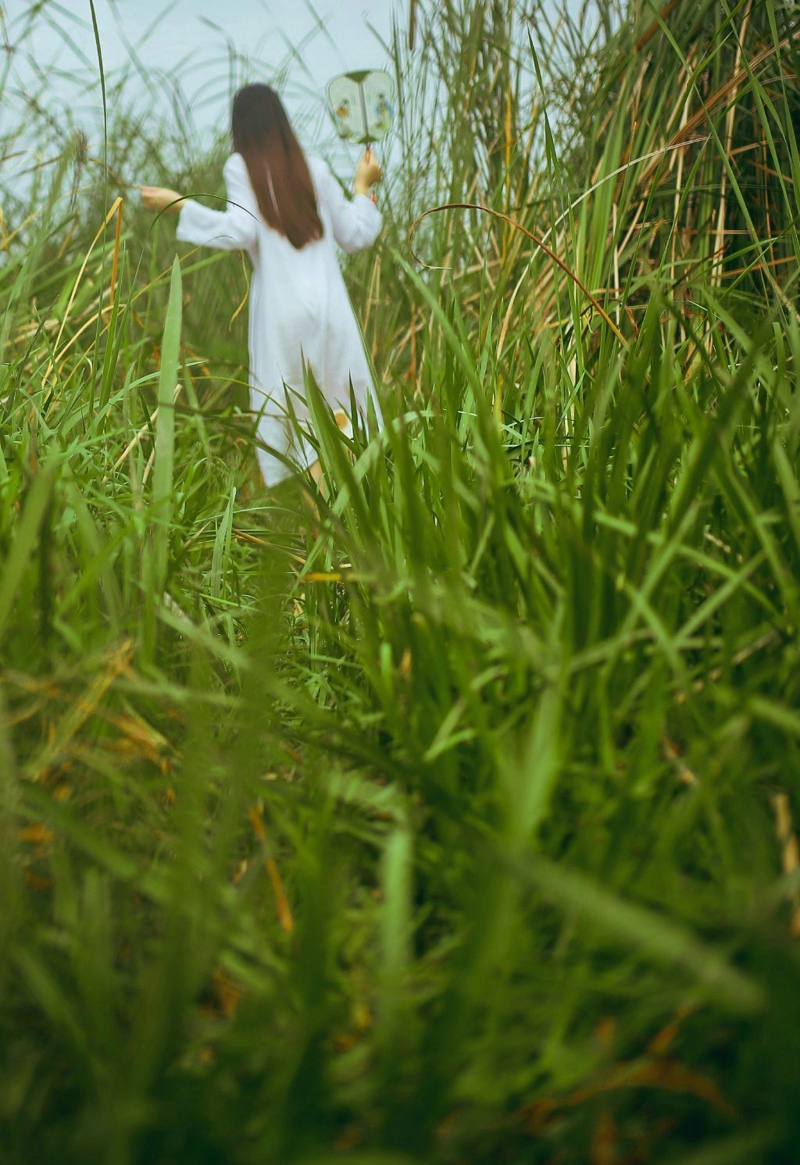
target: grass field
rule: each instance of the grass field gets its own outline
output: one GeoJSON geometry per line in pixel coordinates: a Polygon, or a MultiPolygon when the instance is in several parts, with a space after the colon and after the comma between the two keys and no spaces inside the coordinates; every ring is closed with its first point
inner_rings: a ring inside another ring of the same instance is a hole
{"type": "MultiPolygon", "coordinates": [[[[147,136],[117,93],[110,104],[105,158],[92,160],[84,138],[66,140],[24,196],[5,190],[0,245],[0,1158],[4,1165],[250,1165],[351,1162],[355,1165],[788,1165],[800,1156],[800,855],[800,517],[798,41],[794,6],[773,0],[640,6],[556,19],[529,0],[414,4],[415,24],[391,45],[399,95],[394,167],[381,194],[386,226],[375,250],[347,261],[346,274],[379,386],[387,425],[345,438],[308,385],[326,487],[313,521],[298,481],[266,493],[255,472],[253,421],[246,412],[246,268],[240,256],[175,247],[173,219],[151,220],[119,178],[147,169],[148,179],[217,195],[226,144],[203,158],[166,133],[147,136]]],[[[27,132],[52,132],[44,110],[31,110],[27,132]]],[[[16,146],[7,132],[0,168],[16,146]]]]}

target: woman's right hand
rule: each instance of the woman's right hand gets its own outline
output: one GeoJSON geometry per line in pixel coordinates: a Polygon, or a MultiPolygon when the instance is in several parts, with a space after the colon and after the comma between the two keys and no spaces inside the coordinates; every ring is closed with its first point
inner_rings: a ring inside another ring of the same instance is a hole
{"type": "Polygon", "coordinates": [[[371,186],[382,179],[382,170],[379,162],[371,149],[367,148],[357,164],[354,183],[355,194],[368,194],[371,186]]]}
{"type": "Polygon", "coordinates": [[[177,213],[180,209],[184,197],[177,191],[167,188],[144,186],[140,188],[142,205],[145,209],[155,212],[177,213]]]}

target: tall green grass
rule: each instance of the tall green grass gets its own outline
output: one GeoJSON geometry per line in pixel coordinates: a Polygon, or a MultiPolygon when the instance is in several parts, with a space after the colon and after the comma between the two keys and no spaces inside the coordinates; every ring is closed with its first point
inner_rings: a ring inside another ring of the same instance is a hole
{"type": "MultiPolygon", "coordinates": [[[[774,3],[621,11],[616,20],[520,4],[416,4],[413,47],[399,28],[393,44],[401,162],[382,193],[388,221],[380,245],[346,269],[379,382],[385,423],[342,436],[311,381],[307,388],[326,485],[312,517],[295,482],[267,495],[255,477],[252,421],[244,410],[244,269],[239,257],[175,250],[167,220],[154,224],[111,186],[65,203],[74,152],[65,151],[46,195],[7,216],[2,288],[0,818],[2,833],[0,1144],[8,1162],[560,1162],[787,1162],[800,1146],[796,1099],[798,879],[792,816],[798,817],[800,538],[796,189],[796,43],[791,10],[774,3]]],[[[216,155],[168,179],[216,192],[216,155]]],[[[130,140],[110,103],[108,174],[130,140]]]]}

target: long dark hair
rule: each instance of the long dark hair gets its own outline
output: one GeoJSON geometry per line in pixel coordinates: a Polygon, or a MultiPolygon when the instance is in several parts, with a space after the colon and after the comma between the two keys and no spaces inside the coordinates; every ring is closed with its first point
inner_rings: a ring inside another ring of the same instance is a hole
{"type": "Polygon", "coordinates": [[[235,95],[232,113],[232,133],[234,149],[244,157],[260,211],[268,225],[286,237],[297,250],[323,236],[323,230],[309,168],[277,93],[265,84],[252,84],[241,89],[235,95]]]}

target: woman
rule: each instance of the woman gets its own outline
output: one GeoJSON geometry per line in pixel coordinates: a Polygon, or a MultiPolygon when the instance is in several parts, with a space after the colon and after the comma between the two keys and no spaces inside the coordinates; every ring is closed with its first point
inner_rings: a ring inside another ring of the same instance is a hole
{"type": "Polygon", "coordinates": [[[249,337],[251,404],[258,416],[259,462],[266,485],[273,485],[291,475],[286,456],[308,468],[317,456],[307,441],[293,441],[288,416],[292,411],[302,423],[309,421],[304,396],[304,368],[307,364],[342,428],[348,426],[351,386],[359,409],[365,412],[370,396],[380,416],[365,351],[334,250],[334,238],[347,253],[369,248],[381,229],[381,216],[368,192],[381,177],[381,167],[367,150],[356,168],[353,201],[348,200],[323,161],[304,157],[278,95],[267,85],[255,84],[244,88],[235,95],[232,116],[233,153],[224,165],[228,207],[223,211],[211,210],[171,189],[142,187],[142,203],[149,210],[179,212],[177,239],[194,244],[248,251],[253,267],[249,311],[249,337]]]}

